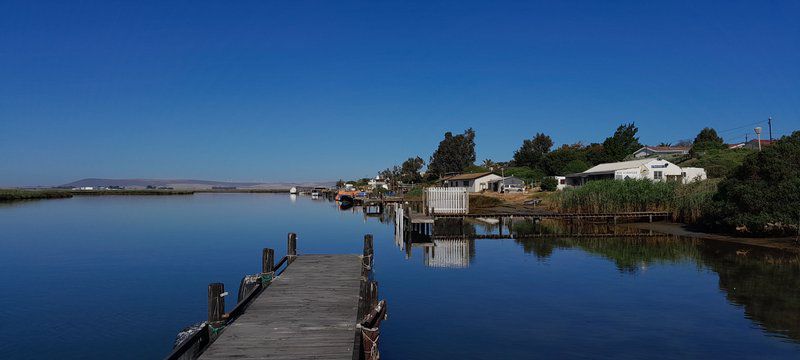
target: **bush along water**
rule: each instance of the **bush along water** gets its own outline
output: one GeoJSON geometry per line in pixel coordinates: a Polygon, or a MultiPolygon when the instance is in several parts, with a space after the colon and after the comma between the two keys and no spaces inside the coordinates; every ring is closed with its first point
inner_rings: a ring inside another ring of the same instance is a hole
{"type": "Polygon", "coordinates": [[[797,235],[800,221],[800,131],[795,131],[792,135],[783,137],[778,141],[760,151],[747,156],[741,166],[737,167],[730,176],[720,182],[718,192],[713,199],[713,206],[709,207],[704,223],[709,227],[719,231],[758,235],[797,235]]]}

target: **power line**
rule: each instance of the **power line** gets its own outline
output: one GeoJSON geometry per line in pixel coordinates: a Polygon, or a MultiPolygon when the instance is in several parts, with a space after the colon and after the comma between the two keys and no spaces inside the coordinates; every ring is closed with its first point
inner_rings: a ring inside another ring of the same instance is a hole
{"type": "Polygon", "coordinates": [[[725,130],[717,131],[718,134],[732,131],[737,130],[751,126],[763,124],[767,121],[765,121],[762,120],[757,122],[740,126],[732,128],[727,129],[725,130]]]}

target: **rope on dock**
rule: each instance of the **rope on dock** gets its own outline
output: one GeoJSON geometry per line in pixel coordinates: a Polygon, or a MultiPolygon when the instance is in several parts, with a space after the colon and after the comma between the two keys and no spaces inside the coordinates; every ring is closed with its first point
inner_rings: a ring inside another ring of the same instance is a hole
{"type": "Polygon", "coordinates": [[[272,282],[275,278],[274,274],[276,273],[273,270],[272,272],[262,273],[261,276],[261,283],[262,285],[266,285],[272,282]]]}

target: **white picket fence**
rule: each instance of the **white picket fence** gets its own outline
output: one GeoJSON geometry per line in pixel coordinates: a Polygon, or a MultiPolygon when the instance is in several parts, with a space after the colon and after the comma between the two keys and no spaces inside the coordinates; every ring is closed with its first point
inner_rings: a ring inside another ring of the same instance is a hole
{"type": "Polygon", "coordinates": [[[467,187],[430,187],[425,190],[425,205],[428,214],[466,214],[469,210],[469,200],[467,187]]]}

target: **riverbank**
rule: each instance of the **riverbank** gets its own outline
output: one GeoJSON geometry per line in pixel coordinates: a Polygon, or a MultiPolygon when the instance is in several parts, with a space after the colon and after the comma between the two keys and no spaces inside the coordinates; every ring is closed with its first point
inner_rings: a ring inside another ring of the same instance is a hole
{"type": "Polygon", "coordinates": [[[645,230],[650,230],[661,233],[672,235],[691,237],[739,244],[777,249],[796,253],[800,253],[800,245],[795,237],[764,238],[744,237],[739,237],[727,235],[706,233],[692,229],[689,225],[677,223],[632,223],[630,224],[623,224],[618,226],[628,227],[645,230]]]}
{"type": "Polygon", "coordinates": [[[130,189],[108,190],[82,190],[60,189],[0,189],[0,202],[8,202],[34,200],[52,199],[69,198],[75,196],[158,196],[181,195],[192,195],[196,193],[289,193],[289,189],[184,189],[130,189]]]}
{"type": "Polygon", "coordinates": [[[0,202],[24,201],[29,200],[49,199],[68,198],[72,197],[73,195],[70,191],[64,190],[49,189],[47,190],[33,190],[11,189],[0,189],[0,202]]]}

